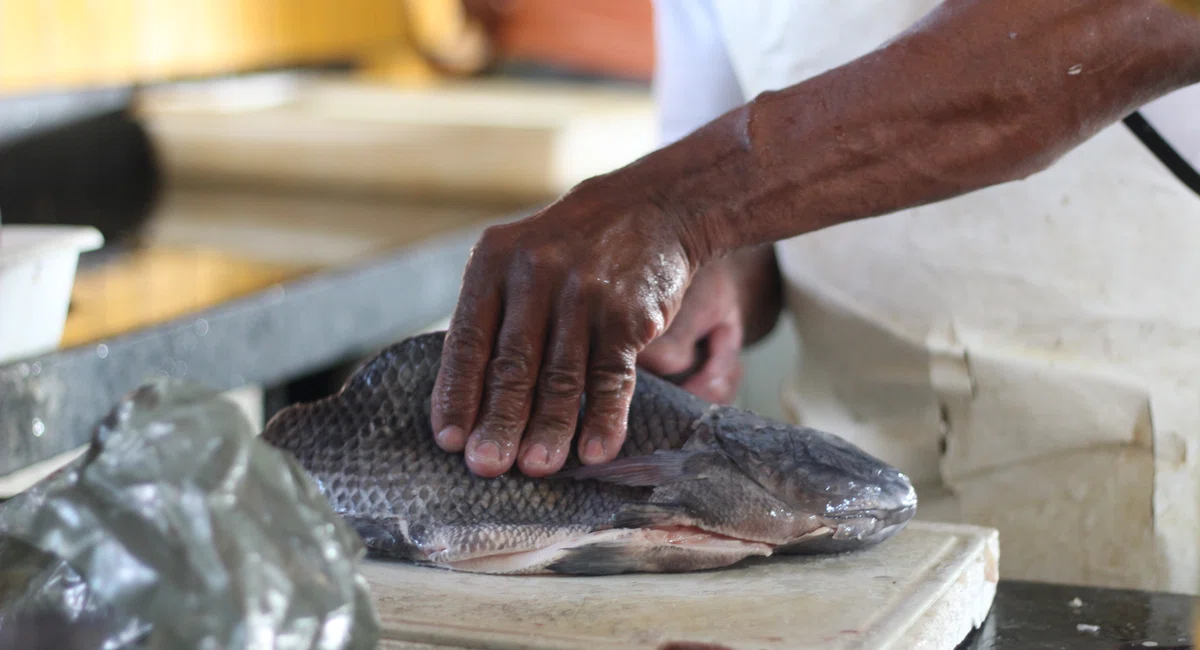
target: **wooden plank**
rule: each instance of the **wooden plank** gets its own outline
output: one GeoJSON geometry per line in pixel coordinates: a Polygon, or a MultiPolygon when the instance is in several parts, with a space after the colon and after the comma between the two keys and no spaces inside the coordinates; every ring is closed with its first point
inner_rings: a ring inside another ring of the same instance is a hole
{"type": "Polygon", "coordinates": [[[146,232],[147,246],[125,257],[78,272],[61,346],[69,347],[152,326],[319,270],[342,266],[380,255],[462,227],[507,215],[516,209],[511,205],[433,204],[370,199],[362,197],[252,191],[187,190],[175,188],[163,196],[146,232]]]}
{"type": "Polygon", "coordinates": [[[260,261],[215,250],[171,247],[167,246],[138,250],[119,260],[80,271],[77,275],[61,345],[67,347],[107,338],[156,324],[210,307],[296,277],[310,270],[304,266],[260,261]]]}
{"type": "Polygon", "coordinates": [[[403,89],[383,85],[323,79],[303,82],[277,97],[273,106],[223,108],[216,92],[206,101],[202,92],[176,93],[159,91],[143,94],[139,109],[169,177],[176,183],[257,187],[323,188],[332,191],[443,198],[447,197],[537,201],[554,198],[582,180],[627,164],[655,148],[657,128],[650,93],[500,82],[449,83],[403,89]]]}

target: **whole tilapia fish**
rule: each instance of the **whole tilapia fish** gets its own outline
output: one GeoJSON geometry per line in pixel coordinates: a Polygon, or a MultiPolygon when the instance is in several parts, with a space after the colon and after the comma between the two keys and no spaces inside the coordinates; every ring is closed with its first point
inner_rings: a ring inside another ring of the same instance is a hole
{"type": "Polygon", "coordinates": [[[438,371],[444,332],[414,336],[384,350],[350,377],[338,394],[312,403],[291,406],[270,419],[263,440],[295,456],[338,512],[360,533],[370,554],[471,572],[600,574],[690,571],[728,566],[750,556],[850,550],[881,542],[903,528],[916,512],[916,496],[908,477],[836,436],[769,420],[743,410],[712,405],[659,378],[639,371],[629,416],[627,438],[618,459],[603,465],[581,466],[574,451],[562,472],[537,480],[514,471],[490,480],[470,474],[461,454],[447,453],[435,445],[430,422],[430,397],[438,371]]]}

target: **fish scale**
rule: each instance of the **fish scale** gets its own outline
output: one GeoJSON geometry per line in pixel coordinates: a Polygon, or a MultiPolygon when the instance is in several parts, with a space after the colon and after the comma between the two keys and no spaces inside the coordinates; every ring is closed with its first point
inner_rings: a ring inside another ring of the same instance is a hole
{"type": "Polygon", "coordinates": [[[627,438],[615,461],[602,466],[583,466],[572,448],[563,471],[553,477],[529,478],[515,470],[496,478],[481,478],[470,473],[461,454],[447,453],[436,445],[430,423],[430,399],[440,363],[443,331],[408,338],[381,351],[350,377],[339,393],[316,402],[289,406],[270,420],[261,438],[295,457],[338,513],[355,526],[371,555],[465,570],[504,573],[553,572],[599,574],[633,571],[682,571],[724,566],[749,556],[785,552],[841,551],[878,543],[902,528],[915,511],[915,494],[906,476],[833,435],[765,419],[738,409],[715,406],[639,369],[628,419],[627,438]]]}

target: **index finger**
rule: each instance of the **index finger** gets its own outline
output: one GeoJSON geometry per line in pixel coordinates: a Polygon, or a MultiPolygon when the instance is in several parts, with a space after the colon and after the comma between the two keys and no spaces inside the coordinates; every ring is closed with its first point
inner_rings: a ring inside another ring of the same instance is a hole
{"type": "Polygon", "coordinates": [[[496,282],[487,279],[476,273],[468,272],[465,276],[458,303],[444,339],[440,368],[431,397],[431,423],[437,444],[447,452],[456,453],[464,450],[469,432],[474,428],[479,411],[484,389],[484,378],[492,354],[501,308],[500,288],[496,282]]]}
{"type": "Polygon", "coordinates": [[[627,347],[625,341],[601,338],[599,345],[595,347],[595,357],[589,361],[585,384],[586,396],[577,453],[584,464],[596,464],[610,461],[616,457],[626,437],[628,412],[635,388],[636,378],[636,350],[627,347]]]}

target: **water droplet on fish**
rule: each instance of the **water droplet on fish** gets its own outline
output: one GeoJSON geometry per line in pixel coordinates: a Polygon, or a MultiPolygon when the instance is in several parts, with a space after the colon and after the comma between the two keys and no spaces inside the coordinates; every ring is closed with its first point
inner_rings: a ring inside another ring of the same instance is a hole
{"type": "Polygon", "coordinates": [[[185,361],[180,360],[175,362],[174,367],[174,373],[176,376],[181,378],[186,376],[188,371],[188,367],[185,361]]]}
{"type": "Polygon", "coordinates": [[[1082,64],[1077,64],[1073,66],[1068,70],[1068,75],[1078,75],[1082,72],[1083,68],[1082,64]]]}
{"type": "Polygon", "coordinates": [[[42,373],[42,368],[39,362],[33,362],[31,366],[31,372],[32,376],[38,376],[42,373]]]}
{"type": "Polygon", "coordinates": [[[1015,39],[1017,36],[1017,32],[1010,32],[1009,34],[1009,38],[1011,39],[1015,39]]]}
{"type": "Polygon", "coordinates": [[[32,432],[35,437],[41,437],[45,432],[46,427],[43,422],[40,418],[34,418],[32,422],[32,432]]]}
{"type": "Polygon", "coordinates": [[[208,333],[209,329],[209,325],[205,319],[201,318],[196,320],[194,324],[194,329],[197,335],[203,337],[208,333]]]}
{"type": "Polygon", "coordinates": [[[107,344],[99,344],[96,348],[96,353],[99,359],[106,359],[109,354],[109,350],[107,344]]]}

